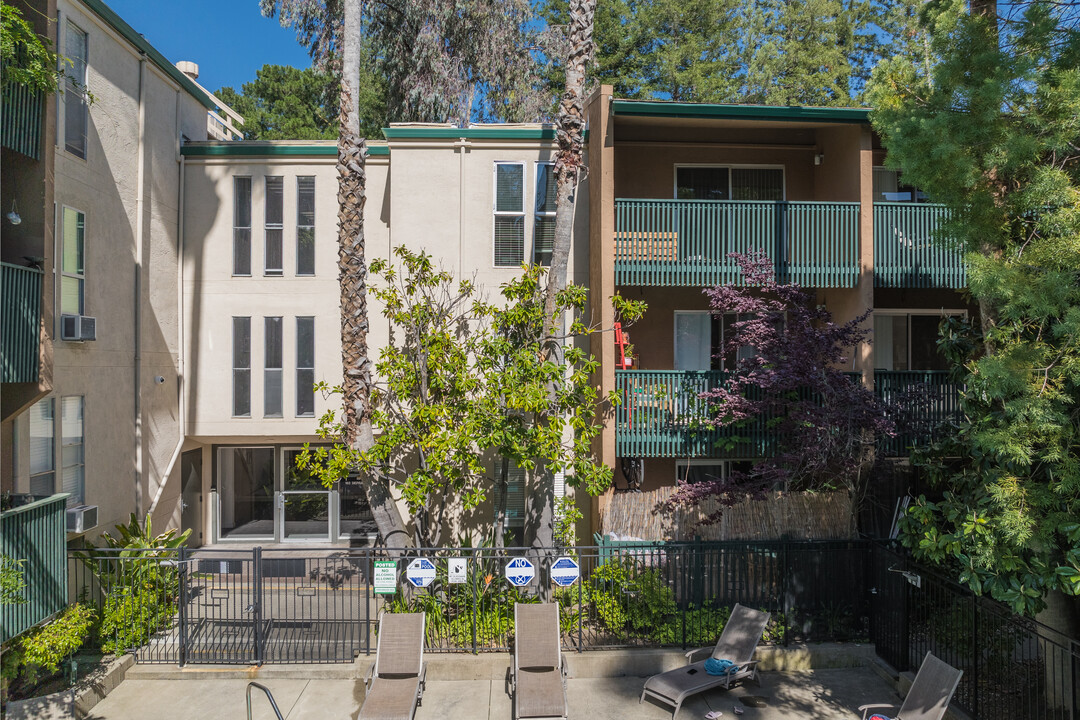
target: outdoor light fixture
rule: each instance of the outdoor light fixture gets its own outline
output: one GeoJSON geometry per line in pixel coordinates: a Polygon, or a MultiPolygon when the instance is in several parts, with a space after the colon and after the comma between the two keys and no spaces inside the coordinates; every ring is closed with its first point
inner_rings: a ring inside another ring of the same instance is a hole
{"type": "Polygon", "coordinates": [[[19,225],[21,222],[21,217],[18,212],[17,207],[17,203],[13,198],[12,210],[5,216],[12,225],[19,225]]]}
{"type": "Polygon", "coordinates": [[[819,153],[814,155],[814,164],[817,166],[822,165],[824,160],[824,153],[819,153]]]}

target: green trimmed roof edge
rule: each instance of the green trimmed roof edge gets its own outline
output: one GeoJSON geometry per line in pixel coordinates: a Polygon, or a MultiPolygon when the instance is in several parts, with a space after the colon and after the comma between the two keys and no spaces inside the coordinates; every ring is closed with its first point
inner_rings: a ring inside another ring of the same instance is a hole
{"type": "Polygon", "coordinates": [[[388,140],[401,139],[461,139],[542,140],[554,140],[556,136],[555,128],[498,128],[494,127],[474,128],[460,128],[394,127],[383,128],[384,135],[388,140]]]}
{"type": "Polygon", "coordinates": [[[624,100],[614,99],[612,103],[612,113],[618,116],[732,119],[746,119],[784,121],[862,123],[869,123],[870,108],[835,108],[821,107],[712,104],[624,100]]]}
{"type": "MultiPolygon", "coordinates": [[[[209,144],[185,145],[181,148],[182,155],[190,157],[242,157],[265,156],[291,156],[295,157],[332,156],[337,157],[337,145],[314,145],[277,145],[272,143],[242,144],[231,142],[209,144]]],[[[390,154],[389,147],[381,145],[367,147],[369,156],[386,156],[390,154]]]]}
{"type": "Polygon", "coordinates": [[[216,110],[217,106],[209,97],[144,38],[116,13],[101,0],[80,0],[85,5],[128,41],[138,49],[143,52],[164,72],[177,82],[190,94],[209,110],[216,110]]]}

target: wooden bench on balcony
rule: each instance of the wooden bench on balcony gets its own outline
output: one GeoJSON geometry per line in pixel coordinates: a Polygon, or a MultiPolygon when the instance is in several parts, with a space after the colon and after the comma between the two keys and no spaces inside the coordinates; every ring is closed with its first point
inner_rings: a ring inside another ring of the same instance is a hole
{"type": "Polygon", "coordinates": [[[678,233],[673,231],[638,231],[633,230],[616,232],[614,246],[616,261],[676,262],[678,258],[678,233]]]}

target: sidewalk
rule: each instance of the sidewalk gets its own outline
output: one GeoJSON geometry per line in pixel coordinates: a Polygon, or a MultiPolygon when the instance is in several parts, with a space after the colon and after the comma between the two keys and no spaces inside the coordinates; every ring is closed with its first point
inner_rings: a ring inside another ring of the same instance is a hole
{"type": "MultiPolygon", "coordinates": [[[[889,685],[869,667],[762,673],[761,688],[752,684],[738,687],[730,692],[712,691],[685,702],[678,719],[702,718],[709,710],[722,710],[725,719],[736,717],[732,709],[735,705],[745,710],[741,720],[854,720],[862,716],[855,709],[862,703],[893,701],[897,699],[889,685]],[[748,707],[741,700],[749,695],[764,698],[766,707],[748,707]]],[[[88,717],[97,720],[162,720],[241,719],[246,717],[245,694],[247,679],[201,679],[163,680],[128,678],[91,711],[88,717]]],[[[611,678],[572,678],[566,683],[571,720],[671,720],[671,710],[648,701],[638,704],[643,678],[619,677],[611,678]]],[[[266,679],[258,680],[271,689],[285,720],[345,720],[355,718],[363,701],[363,685],[358,681],[346,679],[266,679]]],[[[510,720],[511,703],[500,680],[429,681],[422,706],[417,710],[416,720],[510,720]]],[[[253,719],[275,720],[267,701],[261,692],[253,691],[253,719]]]]}

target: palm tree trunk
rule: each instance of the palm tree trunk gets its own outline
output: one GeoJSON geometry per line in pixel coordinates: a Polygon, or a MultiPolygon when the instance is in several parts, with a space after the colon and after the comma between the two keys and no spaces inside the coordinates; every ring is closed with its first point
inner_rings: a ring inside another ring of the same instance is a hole
{"type": "MultiPolygon", "coordinates": [[[[593,51],[592,37],[596,0],[570,0],[568,36],[570,47],[565,67],[565,87],[556,121],[558,149],[555,163],[556,187],[556,213],[551,264],[545,289],[544,318],[549,325],[545,330],[545,348],[549,358],[561,363],[561,348],[557,336],[562,334],[562,316],[557,317],[556,296],[566,287],[569,255],[572,242],[577,188],[582,167],[585,122],[584,107],[584,86],[585,72],[593,51]]],[[[532,547],[537,548],[552,548],[554,544],[554,488],[547,472],[538,467],[528,484],[529,499],[527,511],[533,534],[532,547]]],[[[541,551],[537,554],[551,554],[551,551],[541,551]]]]}
{"type": "MultiPolygon", "coordinates": [[[[370,402],[373,380],[372,365],[368,349],[367,334],[369,325],[366,292],[367,271],[363,217],[365,201],[365,169],[366,143],[359,135],[358,92],[361,32],[361,0],[344,0],[343,57],[340,100],[340,127],[338,143],[339,272],[341,306],[344,424],[344,440],[354,451],[365,452],[374,445],[370,402]]],[[[380,533],[390,550],[409,546],[409,535],[392,494],[388,479],[374,472],[365,484],[369,503],[380,533]]]]}

